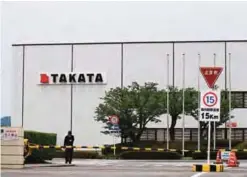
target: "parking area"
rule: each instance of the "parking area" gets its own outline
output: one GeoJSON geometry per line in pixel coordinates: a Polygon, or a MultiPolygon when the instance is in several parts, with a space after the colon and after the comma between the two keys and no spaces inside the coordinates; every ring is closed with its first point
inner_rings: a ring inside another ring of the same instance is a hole
{"type": "MultiPolygon", "coordinates": [[[[2,170],[2,177],[61,177],[65,176],[78,177],[84,176],[91,177],[99,176],[104,177],[136,177],[138,176],[147,177],[201,177],[199,176],[206,177],[247,177],[247,161],[241,161],[241,166],[237,168],[226,168],[225,172],[219,173],[208,173],[192,172],[192,164],[198,163],[200,164],[205,162],[201,161],[136,161],[114,160],[75,160],[74,162],[75,166],[57,167],[58,166],[48,167],[28,166],[24,169],[20,170],[2,170]]],[[[56,164],[61,164],[63,163],[62,159],[55,159],[56,164]]]]}

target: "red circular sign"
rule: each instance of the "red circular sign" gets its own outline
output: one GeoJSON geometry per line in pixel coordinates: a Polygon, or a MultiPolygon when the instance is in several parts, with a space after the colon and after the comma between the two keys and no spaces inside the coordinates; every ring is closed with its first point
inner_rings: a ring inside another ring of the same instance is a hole
{"type": "Polygon", "coordinates": [[[109,121],[113,124],[118,124],[119,123],[119,119],[118,116],[114,115],[113,115],[109,117],[109,121]]]}
{"type": "Polygon", "coordinates": [[[208,107],[212,107],[216,105],[218,101],[217,95],[213,92],[207,92],[203,97],[203,101],[204,105],[206,105],[208,107]]]}

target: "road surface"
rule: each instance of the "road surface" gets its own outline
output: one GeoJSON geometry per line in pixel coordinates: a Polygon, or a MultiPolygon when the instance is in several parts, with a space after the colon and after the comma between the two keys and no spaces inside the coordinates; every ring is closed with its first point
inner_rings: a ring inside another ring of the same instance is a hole
{"type": "MultiPolygon", "coordinates": [[[[206,162],[204,161],[152,161],[148,161],[114,160],[74,160],[75,166],[59,167],[40,167],[30,166],[20,170],[1,170],[2,177],[61,177],[83,177],[81,176],[90,177],[98,177],[96,176],[105,177],[164,177],[247,177],[247,161],[240,161],[240,167],[236,168],[228,168],[226,167],[224,172],[220,173],[214,173],[212,172],[208,173],[192,172],[192,164],[201,164],[206,162]]],[[[56,159],[52,162],[58,164],[63,164],[63,159],[56,159]]]]}

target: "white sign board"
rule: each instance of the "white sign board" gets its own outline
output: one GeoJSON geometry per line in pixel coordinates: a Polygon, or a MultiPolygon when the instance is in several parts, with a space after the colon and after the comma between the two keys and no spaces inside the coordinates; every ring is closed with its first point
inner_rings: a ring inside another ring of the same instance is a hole
{"type": "Polygon", "coordinates": [[[208,90],[206,91],[201,91],[200,104],[200,115],[199,120],[202,121],[220,121],[220,104],[221,100],[220,93],[219,91],[208,90]]]}
{"type": "Polygon", "coordinates": [[[221,159],[225,161],[229,159],[230,151],[222,151],[221,154],[221,159]]]}
{"type": "Polygon", "coordinates": [[[18,131],[14,129],[10,129],[6,128],[5,129],[1,129],[1,139],[4,140],[18,140],[19,139],[18,135],[18,131]]]}

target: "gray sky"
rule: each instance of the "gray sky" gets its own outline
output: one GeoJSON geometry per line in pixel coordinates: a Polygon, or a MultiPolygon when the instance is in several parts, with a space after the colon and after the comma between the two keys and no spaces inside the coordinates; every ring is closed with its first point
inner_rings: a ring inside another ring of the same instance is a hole
{"type": "Polygon", "coordinates": [[[247,23],[246,19],[247,15],[247,2],[186,2],[91,2],[3,2],[1,13],[2,13],[1,62],[1,116],[10,114],[11,83],[15,81],[11,76],[12,67],[11,48],[11,44],[16,43],[31,43],[54,42],[91,42],[114,41],[177,40],[215,40],[220,39],[224,40],[231,39],[247,39],[247,23]]]}

